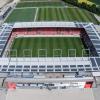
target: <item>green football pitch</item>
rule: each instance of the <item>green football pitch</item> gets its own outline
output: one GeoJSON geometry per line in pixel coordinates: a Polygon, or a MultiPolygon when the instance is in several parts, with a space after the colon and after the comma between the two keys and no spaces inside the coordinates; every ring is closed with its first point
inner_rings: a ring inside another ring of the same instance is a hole
{"type": "Polygon", "coordinates": [[[25,9],[15,9],[8,17],[5,21],[5,22],[9,22],[7,23],[12,22],[30,22],[34,21],[32,22],[37,21],[66,21],[70,22],[74,21],[83,22],[92,22],[96,24],[100,24],[99,23],[95,17],[94,16],[94,15],[89,12],[88,11],[77,8],[29,8],[25,9]]]}
{"type": "Polygon", "coordinates": [[[38,12],[37,21],[71,21],[86,22],[92,22],[96,24],[98,23],[97,19],[95,18],[93,14],[85,10],[77,8],[40,8],[38,12]]]}
{"type": "MultiPolygon", "coordinates": [[[[65,3],[61,2],[43,2],[39,1],[41,2],[37,1],[39,2],[22,2],[18,3],[16,7],[18,8],[23,7],[21,8],[26,7],[52,7],[52,6],[56,7],[59,6],[57,7],[64,6],[65,6],[65,3]]],[[[69,4],[68,3],[68,5],[69,5],[69,4]]]]}
{"type": "Polygon", "coordinates": [[[34,8],[30,9],[16,9],[10,14],[6,20],[6,22],[9,22],[7,23],[12,22],[27,22],[34,21],[34,20],[36,9],[34,8]]]}
{"type": "MultiPolygon", "coordinates": [[[[84,46],[80,38],[81,37],[19,37],[21,38],[16,38],[13,42],[13,44],[12,44],[10,53],[9,53],[11,57],[17,56],[20,57],[39,57],[37,56],[42,57],[46,57],[44,56],[51,57],[68,57],[68,56],[72,57],[76,55],[78,57],[81,57],[82,55],[82,49],[84,49],[84,46]],[[75,53],[76,51],[76,54],[75,53]]],[[[84,54],[87,54],[85,50],[84,54]]]]}

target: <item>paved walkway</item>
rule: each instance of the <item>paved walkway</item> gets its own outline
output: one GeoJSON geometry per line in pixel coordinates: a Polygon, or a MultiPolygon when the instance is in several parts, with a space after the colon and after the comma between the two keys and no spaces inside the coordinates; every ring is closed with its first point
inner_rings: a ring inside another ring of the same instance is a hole
{"type": "Polygon", "coordinates": [[[5,90],[0,89],[0,100],[6,100],[6,95],[7,95],[5,90]]]}
{"type": "Polygon", "coordinates": [[[93,88],[93,94],[95,99],[93,100],[100,100],[100,86],[97,88],[93,88]]]}
{"type": "Polygon", "coordinates": [[[44,89],[18,89],[14,91],[10,91],[10,89],[7,94],[6,100],[29,100],[27,99],[32,100],[94,100],[93,93],[91,89],[75,89],[61,90],[51,90],[51,91],[44,89]]]}

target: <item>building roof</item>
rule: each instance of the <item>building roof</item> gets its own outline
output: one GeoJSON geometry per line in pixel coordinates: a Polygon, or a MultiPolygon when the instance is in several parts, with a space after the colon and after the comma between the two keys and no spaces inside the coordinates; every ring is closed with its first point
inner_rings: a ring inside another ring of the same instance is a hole
{"type": "Polygon", "coordinates": [[[14,24],[14,28],[27,28],[40,27],[76,27],[74,22],[62,22],[64,21],[60,22],[55,22],[57,21],[53,22],[20,22],[22,23],[18,22],[14,24]]]}

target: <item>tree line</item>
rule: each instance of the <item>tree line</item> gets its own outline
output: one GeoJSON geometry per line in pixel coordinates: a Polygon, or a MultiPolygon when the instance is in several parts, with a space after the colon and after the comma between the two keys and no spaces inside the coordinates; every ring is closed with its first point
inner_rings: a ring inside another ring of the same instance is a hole
{"type": "Polygon", "coordinates": [[[92,4],[90,5],[84,2],[80,3],[79,4],[78,0],[61,0],[64,1],[66,3],[73,4],[71,5],[77,6],[81,8],[87,9],[87,10],[96,14],[100,15],[100,5],[92,4]]]}

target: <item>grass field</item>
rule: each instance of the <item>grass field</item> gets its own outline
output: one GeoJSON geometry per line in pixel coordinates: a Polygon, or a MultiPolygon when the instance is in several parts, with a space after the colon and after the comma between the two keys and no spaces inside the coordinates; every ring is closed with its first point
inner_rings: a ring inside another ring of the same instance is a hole
{"type": "Polygon", "coordinates": [[[23,7],[45,7],[48,6],[46,7],[50,6],[54,6],[54,7],[58,6],[62,6],[66,5],[62,2],[41,2],[37,1],[39,2],[22,2],[18,3],[16,7],[18,8],[23,7]]]}
{"type": "MultiPolygon", "coordinates": [[[[61,51],[59,50],[55,51],[52,49],[61,49],[62,51],[62,56],[64,57],[68,56],[68,49],[76,49],[76,56],[80,57],[81,55],[82,57],[82,49],[84,49],[84,47],[80,38],[81,37],[27,37],[21,38],[22,37],[18,38],[15,39],[11,48],[13,50],[17,50],[17,56],[19,57],[23,57],[23,50],[26,49],[31,49],[32,51],[32,55],[33,57],[37,57],[38,55],[38,49],[46,49],[47,51],[47,56],[49,57],[53,57],[53,50],[54,52],[54,56],[59,56],[57,57],[61,56],[60,53],[61,55],[61,51]]],[[[30,51],[24,51],[24,56],[31,56],[31,55],[30,51]]],[[[45,56],[45,51],[40,51],[40,55],[41,57],[45,56]]],[[[12,56],[16,55],[14,51],[11,51],[11,56],[12,56]]],[[[74,53],[71,50],[70,55],[71,56],[73,56],[74,53]]]]}
{"type": "MultiPolygon", "coordinates": [[[[37,17],[36,16],[36,21],[72,21],[87,22],[92,22],[96,24],[100,24],[99,23],[95,17],[94,16],[94,15],[87,11],[76,8],[38,8],[37,17]]],[[[36,9],[34,8],[29,8],[25,9],[15,9],[8,17],[5,22],[27,22],[34,21],[34,20],[36,13],[36,9]]]]}
{"type": "Polygon", "coordinates": [[[45,21],[72,21],[87,22],[92,22],[96,24],[99,23],[95,17],[94,16],[94,15],[89,12],[88,11],[77,8],[40,8],[38,12],[37,21],[42,21],[40,20],[45,21]]]}
{"type": "Polygon", "coordinates": [[[16,9],[10,14],[6,20],[6,22],[9,22],[7,23],[12,22],[23,22],[27,21],[25,22],[30,21],[34,21],[34,20],[36,9],[34,8],[30,9],[16,9]]]}

